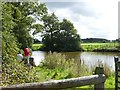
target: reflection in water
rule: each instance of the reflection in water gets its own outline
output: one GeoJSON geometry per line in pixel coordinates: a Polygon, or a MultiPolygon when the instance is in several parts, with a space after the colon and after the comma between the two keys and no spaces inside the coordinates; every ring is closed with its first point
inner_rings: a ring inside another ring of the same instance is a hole
{"type": "Polygon", "coordinates": [[[81,57],[80,55],[81,60],[83,60],[86,65],[87,63],[88,67],[97,66],[98,66],[98,62],[102,62],[104,64],[110,65],[109,66],[113,71],[115,69],[114,62],[114,56],[116,55],[112,54],[108,53],[110,54],[107,53],[102,53],[98,52],[100,53],[92,52],[85,52],[81,53],[81,57]]]}
{"type": "Polygon", "coordinates": [[[37,66],[38,66],[43,59],[44,61],[44,58],[46,54],[45,52],[41,51],[33,51],[32,54],[33,59],[34,57],[35,63],[37,66]]]}
{"type": "MultiPolygon", "coordinates": [[[[108,64],[113,71],[115,69],[114,62],[114,56],[116,56],[120,53],[106,52],[102,53],[104,52],[63,52],[65,53],[61,53],[67,56],[65,57],[69,59],[72,58],[74,58],[75,59],[77,64],[84,63],[85,64],[90,68],[94,66],[98,65],[98,60],[100,62],[101,61],[104,65],[106,62],[107,66],[108,64]]],[[[35,60],[35,64],[38,65],[39,65],[39,63],[43,60],[44,60],[45,55],[47,55],[46,52],[40,51],[33,51],[33,55],[31,56],[33,56],[35,60]]]]}

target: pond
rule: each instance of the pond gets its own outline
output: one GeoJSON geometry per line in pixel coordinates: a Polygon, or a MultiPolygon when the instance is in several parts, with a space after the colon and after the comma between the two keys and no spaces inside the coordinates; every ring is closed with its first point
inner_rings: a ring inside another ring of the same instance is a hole
{"type": "MultiPolygon", "coordinates": [[[[76,61],[76,63],[81,61],[82,62],[88,66],[90,68],[92,68],[94,66],[98,66],[98,62],[100,62],[104,64],[106,64],[112,69],[110,70],[115,70],[114,60],[114,56],[120,56],[120,53],[112,52],[63,52],[62,54],[66,55],[67,58],[74,58],[76,61]]],[[[33,58],[34,56],[35,64],[38,65],[39,65],[42,60],[44,60],[44,57],[48,54],[46,52],[42,51],[33,51],[32,56],[33,58]]]]}

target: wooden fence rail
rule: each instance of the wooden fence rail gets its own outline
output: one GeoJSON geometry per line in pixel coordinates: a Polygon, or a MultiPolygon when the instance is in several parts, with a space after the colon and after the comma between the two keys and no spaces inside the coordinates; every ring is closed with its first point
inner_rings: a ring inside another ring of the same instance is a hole
{"type": "MultiPolygon", "coordinates": [[[[66,79],[60,80],[53,80],[45,82],[28,83],[26,83],[17,85],[13,85],[4,87],[1,87],[0,90],[19,90],[17,89],[22,90],[34,90],[32,89],[36,90],[40,89],[38,90],[44,90],[42,89],[46,90],[53,89],[51,90],[55,89],[53,90],[63,89],[82,86],[89,85],[95,84],[94,85],[94,90],[99,90],[97,89],[104,90],[104,83],[106,79],[105,75],[101,73],[99,74],[88,76],[81,77],[75,78],[66,79]]],[[[96,73],[97,73],[102,69],[98,68],[98,71],[96,68],[96,73]]]]}

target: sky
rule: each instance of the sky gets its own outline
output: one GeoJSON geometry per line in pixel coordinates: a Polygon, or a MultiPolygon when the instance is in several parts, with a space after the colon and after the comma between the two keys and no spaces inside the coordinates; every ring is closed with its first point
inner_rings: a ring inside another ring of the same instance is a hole
{"type": "Polygon", "coordinates": [[[117,39],[118,37],[118,1],[120,0],[73,0],[47,0],[43,2],[46,4],[49,13],[53,13],[54,12],[60,21],[64,18],[65,18],[71,21],[74,25],[80,35],[82,39],[85,38],[103,38],[111,40],[117,39]]]}

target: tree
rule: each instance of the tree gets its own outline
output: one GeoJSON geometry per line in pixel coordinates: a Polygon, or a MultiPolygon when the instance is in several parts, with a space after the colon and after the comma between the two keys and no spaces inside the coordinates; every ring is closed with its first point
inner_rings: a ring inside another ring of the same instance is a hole
{"type": "MultiPolygon", "coordinates": [[[[3,24],[3,30],[6,30],[10,32],[14,34],[15,38],[16,37],[19,44],[17,45],[21,48],[23,48],[27,46],[31,47],[32,45],[33,40],[29,32],[32,30],[33,26],[34,24],[34,28],[36,26],[38,26],[33,23],[37,22],[35,21],[39,19],[40,20],[43,15],[47,13],[47,9],[45,5],[46,4],[39,4],[36,2],[10,2],[12,3],[8,2],[4,4],[3,7],[3,20],[2,18],[3,24]],[[11,28],[9,29],[9,26],[11,28]],[[12,30],[10,31],[8,30],[10,30],[12,30]]],[[[35,30],[35,32],[38,32],[39,27],[36,27],[35,30]]]]}
{"type": "Polygon", "coordinates": [[[81,49],[80,46],[80,37],[77,33],[77,31],[74,27],[74,26],[69,20],[65,19],[64,18],[62,22],[60,22],[60,32],[57,34],[59,35],[58,38],[59,36],[58,40],[57,44],[58,42],[58,47],[56,48],[59,48],[61,52],[62,51],[76,51],[81,49]]]}
{"type": "Polygon", "coordinates": [[[80,37],[77,33],[77,31],[74,27],[74,26],[69,20],[65,19],[64,18],[62,22],[59,22],[57,15],[56,17],[54,13],[50,14],[52,15],[47,15],[42,18],[42,19],[44,23],[43,39],[42,40],[45,46],[45,50],[52,51],[74,51],[82,49],[80,47],[80,37]]]}
{"type": "Polygon", "coordinates": [[[5,4],[6,3],[2,3],[2,58],[3,62],[4,60],[8,61],[9,59],[8,58],[15,56],[17,50],[15,49],[18,49],[17,44],[17,40],[15,36],[14,38],[14,33],[12,31],[15,25],[16,25],[14,21],[13,20],[14,18],[12,16],[13,10],[12,12],[13,5],[9,3],[5,4]]]}
{"type": "MultiPolygon", "coordinates": [[[[27,67],[25,67],[23,63],[20,64],[16,59],[16,55],[19,49],[18,46],[20,47],[19,44],[21,44],[21,48],[22,48],[26,45],[31,45],[31,37],[29,33],[29,31],[30,31],[34,21],[36,19],[29,15],[34,14],[35,15],[39,14],[38,17],[40,20],[41,15],[46,11],[44,5],[42,4],[37,6],[37,8],[33,7],[37,4],[30,3],[26,3],[16,2],[13,3],[7,2],[6,3],[2,3],[2,83],[1,81],[0,85],[16,84],[30,82],[34,82],[39,80],[38,76],[35,72],[37,71],[32,71],[35,69],[31,69],[31,71],[29,71],[27,67]],[[44,9],[43,10],[43,11],[40,10],[44,9]],[[39,10],[41,11],[36,11],[39,10]]],[[[1,30],[0,32],[1,34],[1,30]]]]}
{"type": "Polygon", "coordinates": [[[54,41],[55,43],[54,38],[56,38],[55,35],[59,30],[59,21],[57,16],[53,13],[51,14],[53,15],[46,15],[42,18],[44,25],[43,29],[44,27],[42,34],[43,34],[42,37],[43,37],[42,40],[45,46],[45,50],[47,50],[50,51],[48,50],[54,51],[55,49],[55,45],[54,41]]]}

